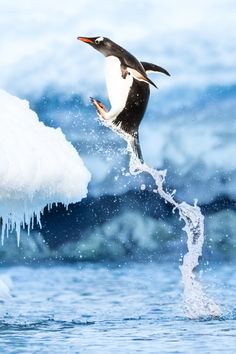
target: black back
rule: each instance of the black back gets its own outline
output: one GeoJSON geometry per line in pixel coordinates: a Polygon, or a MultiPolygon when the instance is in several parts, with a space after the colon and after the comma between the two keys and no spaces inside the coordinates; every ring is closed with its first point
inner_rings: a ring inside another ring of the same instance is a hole
{"type": "Polygon", "coordinates": [[[117,125],[120,125],[121,129],[133,136],[136,136],[140,124],[145,112],[148,102],[150,93],[150,89],[148,84],[142,81],[137,81],[139,80],[134,79],[127,99],[125,107],[121,113],[117,116],[113,123],[117,125]]]}

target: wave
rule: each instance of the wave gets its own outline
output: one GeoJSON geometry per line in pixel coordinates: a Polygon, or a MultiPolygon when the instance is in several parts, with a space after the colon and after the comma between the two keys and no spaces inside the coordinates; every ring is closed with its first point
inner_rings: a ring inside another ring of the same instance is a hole
{"type": "MultiPolygon", "coordinates": [[[[113,217],[109,217],[98,224],[99,215],[91,220],[89,212],[79,215],[78,209],[70,210],[54,206],[54,214],[42,217],[43,230],[33,231],[30,236],[22,231],[20,247],[17,247],[14,235],[8,237],[0,251],[1,264],[37,264],[45,261],[58,262],[79,262],[83,261],[100,262],[125,262],[129,261],[150,262],[154,261],[163,262],[169,261],[180,264],[182,256],[186,251],[186,236],[182,229],[184,225],[180,223],[177,216],[163,210],[164,215],[160,213],[159,218],[145,214],[141,211],[122,208],[121,213],[113,211],[113,217]],[[59,229],[57,220],[64,220],[59,229]],[[84,219],[91,221],[82,227],[84,219]],[[64,217],[62,211],[69,217],[64,217]],[[80,217],[80,223],[77,222],[80,217]]],[[[232,209],[223,209],[216,212],[207,213],[205,220],[205,243],[203,249],[204,264],[219,262],[234,262],[236,254],[236,221],[236,211],[232,209]]]]}

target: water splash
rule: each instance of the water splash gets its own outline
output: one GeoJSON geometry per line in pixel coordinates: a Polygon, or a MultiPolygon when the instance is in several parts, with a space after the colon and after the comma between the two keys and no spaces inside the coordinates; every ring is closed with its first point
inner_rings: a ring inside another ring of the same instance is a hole
{"type": "Polygon", "coordinates": [[[167,170],[157,170],[140,161],[133,151],[130,135],[122,131],[116,126],[111,123],[113,122],[106,121],[99,117],[103,125],[107,126],[123,138],[127,143],[127,149],[130,154],[129,170],[131,175],[136,175],[145,172],[151,175],[156,185],[156,189],[154,191],[160,195],[165,201],[171,204],[174,208],[178,210],[180,217],[185,223],[183,230],[187,233],[187,244],[188,252],[184,255],[182,264],[180,268],[182,275],[182,281],[184,290],[183,295],[185,310],[188,317],[192,319],[202,317],[217,317],[222,315],[222,312],[219,306],[211,299],[206,295],[199,280],[196,279],[194,272],[199,263],[199,258],[202,254],[202,249],[204,241],[204,218],[199,207],[195,201],[195,205],[190,205],[185,202],[178,203],[174,198],[174,193],[171,194],[165,190],[164,184],[167,170]]]}

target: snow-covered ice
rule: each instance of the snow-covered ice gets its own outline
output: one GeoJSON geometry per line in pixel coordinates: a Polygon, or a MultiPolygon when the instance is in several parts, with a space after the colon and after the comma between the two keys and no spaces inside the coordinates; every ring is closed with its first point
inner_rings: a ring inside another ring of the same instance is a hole
{"type": "Polygon", "coordinates": [[[70,203],[78,202],[87,195],[87,188],[90,178],[90,174],[79,155],[71,143],[67,141],[61,130],[45,126],[44,123],[40,122],[36,113],[31,110],[27,101],[18,98],[0,89],[0,206],[0,216],[2,219],[2,241],[9,229],[16,229],[19,243],[20,226],[26,224],[30,227],[34,214],[39,219],[40,213],[46,205],[61,202],[66,205],[70,203]]]}

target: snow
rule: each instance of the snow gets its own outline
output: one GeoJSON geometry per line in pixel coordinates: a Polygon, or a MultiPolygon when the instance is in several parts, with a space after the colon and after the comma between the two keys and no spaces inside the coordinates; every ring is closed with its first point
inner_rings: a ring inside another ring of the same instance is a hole
{"type": "Polygon", "coordinates": [[[79,155],[71,143],[67,141],[60,129],[56,129],[45,126],[44,123],[40,122],[36,113],[31,110],[27,101],[18,98],[0,89],[0,123],[1,127],[0,132],[0,215],[2,218],[2,241],[3,241],[5,230],[7,234],[9,229],[16,229],[19,244],[20,230],[20,226],[26,224],[30,225],[34,214],[39,221],[41,212],[45,206],[60,202],[66,205],[79,201],[87,195],[87,187],[90,179],[90,175],[79,155]]]}

